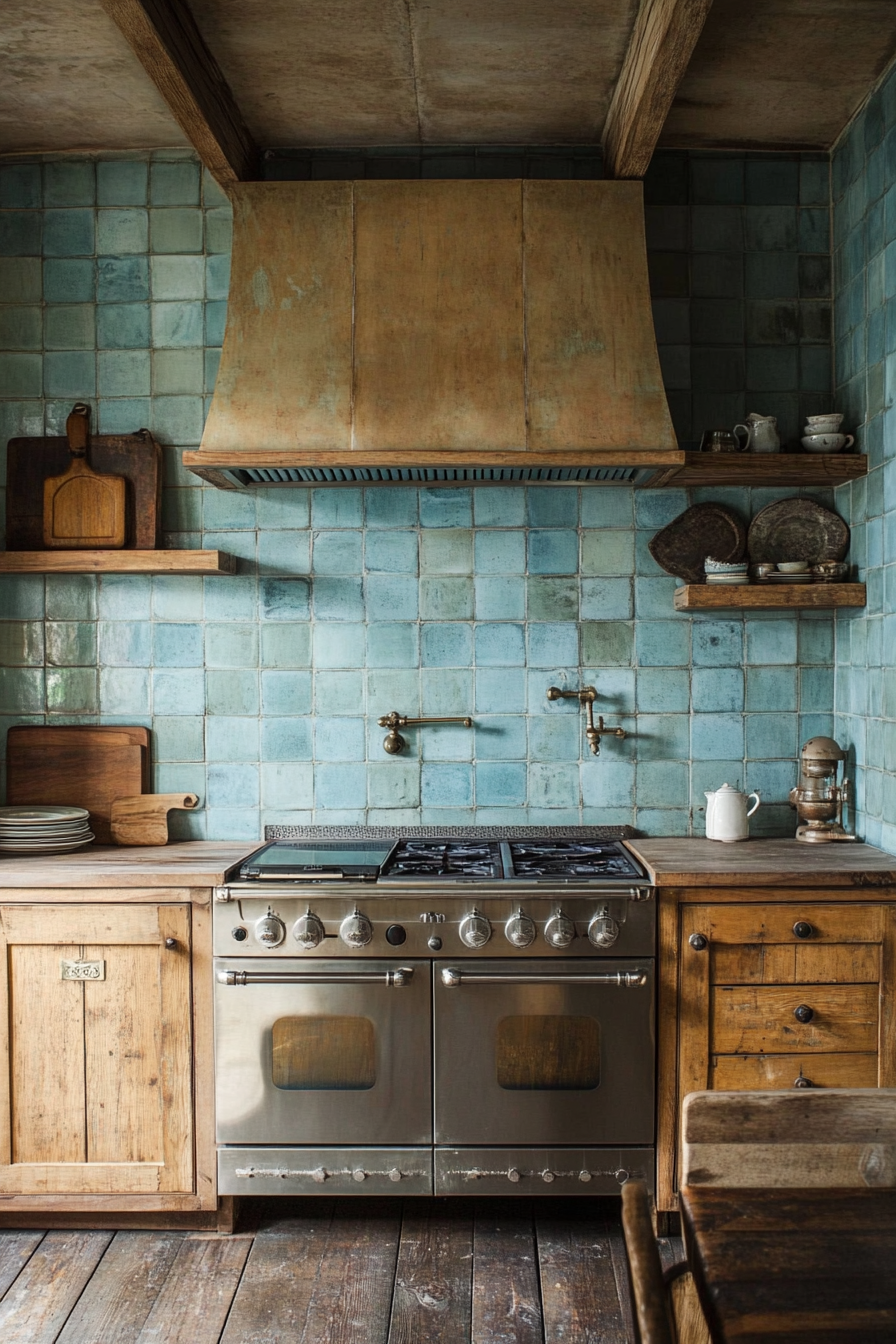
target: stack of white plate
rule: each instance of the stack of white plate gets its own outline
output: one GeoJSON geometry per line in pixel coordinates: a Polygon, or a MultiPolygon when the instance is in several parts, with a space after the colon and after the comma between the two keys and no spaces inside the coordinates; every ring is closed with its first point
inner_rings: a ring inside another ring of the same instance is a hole
{"type": "Polygon", "coordinates": [[[60,806],[0,806],[0,851],[13,854],[45,854],[71,852],[91,842],[95,838],[89,827],[89,812],[83,808],[60,806]]]}
{"type": "Polygon", "coordinates": [[[740,585],[749,583],[748,562],[724,563],[707,558],[705,564],[706,583],[710,585],[740,585]]]}

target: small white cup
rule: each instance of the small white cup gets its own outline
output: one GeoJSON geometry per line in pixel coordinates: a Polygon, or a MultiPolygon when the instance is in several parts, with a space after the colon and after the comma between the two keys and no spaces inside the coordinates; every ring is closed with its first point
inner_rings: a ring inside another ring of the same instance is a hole
{"type": "Polygon", "coordinates": [[[814,432],[804,436],[801,441],[803,447],[807,452],[816,453],[838,453],[846,447],[851,447],[855,441],[853,436],[833,433],[820,433],[814,432]]]}

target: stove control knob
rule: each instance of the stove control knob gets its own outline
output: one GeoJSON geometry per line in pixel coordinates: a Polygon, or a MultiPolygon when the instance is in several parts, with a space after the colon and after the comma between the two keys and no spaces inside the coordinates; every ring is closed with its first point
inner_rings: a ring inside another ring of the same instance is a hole
{"type": "Polygon", "coordinates": [[[475,910],[463,918],[459,927],[459,935],[462,942],[470,948],[477,949],[486,945],[491,937],[491,927],[487,918],[479,912],[475,910]]]}
{"type": "Polygon", "coordinates": [[[619,925],[613,918],[604,913],[595,915],[588,926],[588,938],[595,947],[606,948],[613,946],[617,941],[619,934],[619,925]]]}
{"type": "Polygon", "coordinates": [[[531,918],[520,909],[508,919],[505,925],[505,935],[507,939],[514,947],[523,948],[530,946],[534,942],[536,935],[536,927],[531,918]]]}
{"type": "Polygon", "coordinates": [[[293,928],[293,937],[305,950],[311,950],[318,946],[325,938],[325,930],[321,919],[309,909],[304,915],[299,918],[293,928]]]}
{"type": "Polygon", "coordinates": [[[267,914],[255,923],[255,937],[264,946],[272,948],[278,946],[284,941],[286,930],[283,921],[269,909],[267,914]]]}
{"type": "Polygon", "coordinates": [[[371,922],[366,916],[356,909],[353,913],[345,918],[340,925],[340,937],[347,946],[354,948],[364,947],[371,942],[373,935],[373,928],[371,922]]]}
{"type": "Polygon", "coordinates": [[[545,938],[550,946],[560,949],[568,947],[574,940],[576,936],[575,924],[571,918],[561,912],[557,912],[547,922],[545,926],[545,938]]]}

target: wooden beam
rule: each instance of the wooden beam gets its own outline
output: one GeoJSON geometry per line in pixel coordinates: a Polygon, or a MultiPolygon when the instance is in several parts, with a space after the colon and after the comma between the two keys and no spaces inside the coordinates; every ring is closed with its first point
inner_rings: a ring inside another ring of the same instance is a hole
{"type": "Polygon", "coordinates": [[[105,10],[117,24],[210,173],[223,188],[257,177],[258,149],[245,124],[228,85],[216,61],[206,45],[184,0],[99,0],[105,10]]]}
{"type": "Polygon", "coordinates": [[[615,178],[641,178],[645,174],[677,90],[704,25],[713,0],[642,0],[604,127],[603,144],[607,176],[615,178]]]}

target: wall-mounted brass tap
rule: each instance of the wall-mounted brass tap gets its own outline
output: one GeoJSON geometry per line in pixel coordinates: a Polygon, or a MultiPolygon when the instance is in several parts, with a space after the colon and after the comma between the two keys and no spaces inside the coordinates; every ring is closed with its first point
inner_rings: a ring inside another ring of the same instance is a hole
{"type": "Polygon", "coordinates": [[[378,719],[379,726],[391,729],[383,741],[384,748],[388,754],[400,754],[407,744],[406,740],[397,730],[402,726],[435,723],[459,723],[468,728],[473,728],[473,720],[469,717],[415,717],[403,716],[394,710],[378,719]]]}
{"type": "Polygon", "coordinates": [[[587,686],[577,690],[564,690],[552,685],[547,691],[548,701],[570,698],[578,699],[581,704],[586,707],[587,723],[585,735],[592,753],[596,756],[600,754],[600,740],[603,735],[611,735],[617,738],[625,738],[626,732],[620,727],[605,727],[603,716],[598,716],[597,727],[594,722],[593,705],[597,697],[596,687],[587,686]]]}

